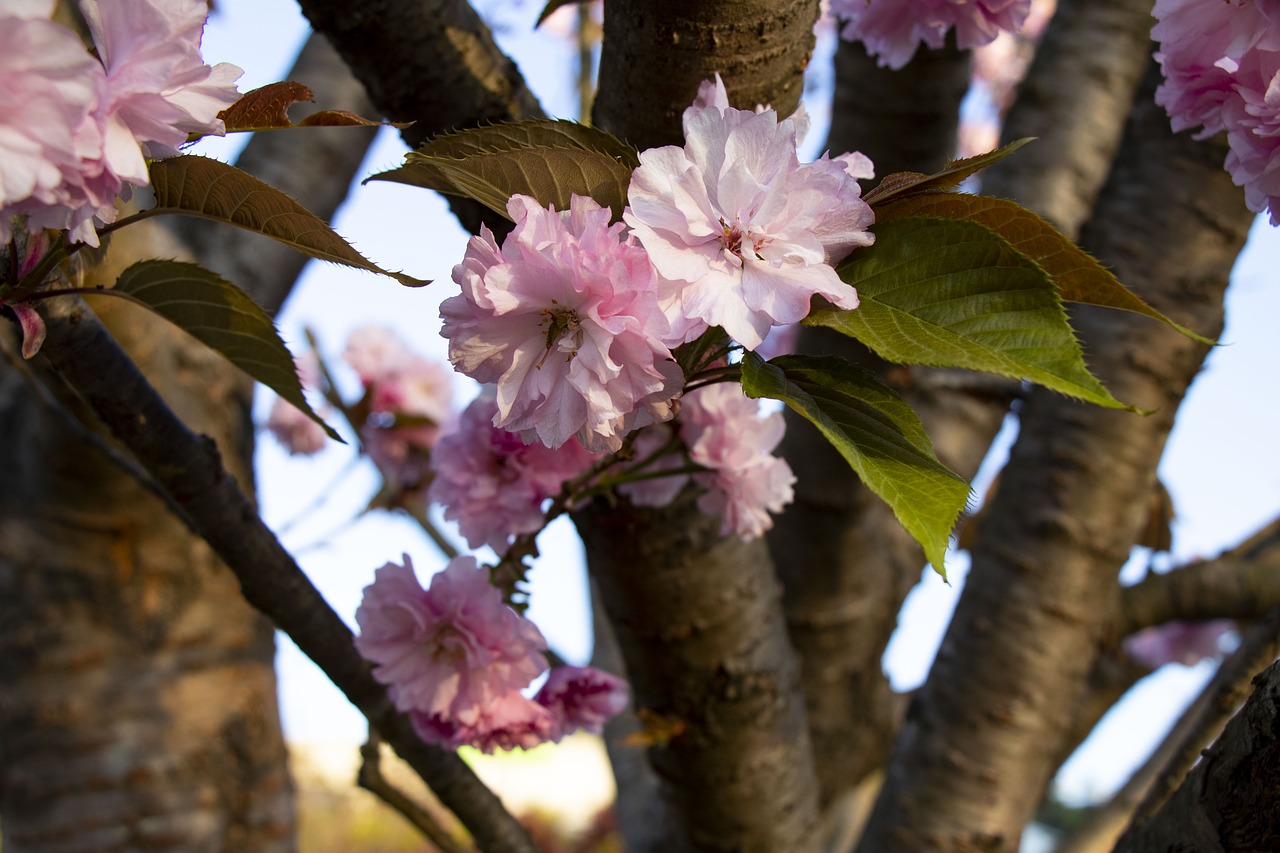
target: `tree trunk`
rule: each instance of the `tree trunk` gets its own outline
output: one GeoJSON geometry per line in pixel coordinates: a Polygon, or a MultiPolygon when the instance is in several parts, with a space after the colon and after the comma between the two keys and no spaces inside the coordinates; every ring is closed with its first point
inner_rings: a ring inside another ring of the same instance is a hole
{"type": "MultiPolygon", "coordinates": [[[[6,853],[66,851],[285,851],[294,849],[292,790],[277,713],[272,628],[240,595],[237,584],[203,541],[191,535],[162,503],[116,465],[62,409],[37,397],[15,368],[0,371],[0,440],[4,483],[0,496],[0,696],[0,816],[6,853]]],[[[241,483],[251,487],[249,403],[252,385],[215,354],[140,309],[127,306],[112,315],[113,327],[183,417],[218,440],[241,483]]],[[[147,251],[180,255],[182,247],[149,245],[147,251]]],[[[118,240],[113,251],[138,256],[118,240]]]]}

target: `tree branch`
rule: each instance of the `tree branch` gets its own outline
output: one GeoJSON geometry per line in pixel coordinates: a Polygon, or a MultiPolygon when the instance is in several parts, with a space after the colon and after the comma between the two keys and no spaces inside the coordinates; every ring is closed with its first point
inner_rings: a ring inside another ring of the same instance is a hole
{"type": "Polygon", "coordinates": [[[798,673],[779,604],[780,593],[764,543],[720,536],[720,521],[696,510],[696,490],[688,487],[670,507],[659,510],[608,506],[599,498],[574,516],[632,684],[634,702],[649,730],[649,759],[658,775],[671,818],[654,850],[701,850],[808,851],[816,844],[817,794],[798,673]]]}
{"type": "Polygon", "coordinates": [[[1142,629],[1178,620],[1190,621],[1223,618],[1246,620],[1260,618],[1280,602],[1280,519],[1276,519],[1247,541],[1215,558],[1195,562],[1167,573],[1150,575],[1139,583],[1119,590],[1121,615],[1116,630],[1117,637],[1123,637],[1142,629]]]}
{"type": "Polygon", "coordinates": [[[612,3],[605,10],[598,88],[593,115],[596,124],[624,138],[641,149],[682,142],[681,115],[694,99],[699,83],[721,73],[733,105],[743,109],[770,103],[782,117],[789,115],[798,107],[803,88],[803,72],[814,46],[813,26],[818,14],[818,0],[704,0],[695,4],[682,0],[652,0],[642,3],[612,3]]]}
{"type": "MultiPolygon", "coordinates": [[[[440,133],[487,123],[544,117],[544,113],[514,63],[497,46],[487,26],[465,0],[420,0],[411,4],[397,0],[364,0],[356,4],[345,0],[299,0],[300,7],[315,29],[327,38],[360,81],[381,113],[395,121],[414,121],[401,135],[412,149],[440,133]]],[[[476,202],[451,197],[448,202],[464,227],[475,233],[483,221],[502,234],[509,228],[504,219],[476,202]]]]}
{"type": "Polygon", "coordinates": [[[356,780],[358,786],[371,793],[402,816],[442,853],[468,853],[469,847],[458,843],[437,821],[434,815],[392,784],[382,773],[380,746],[381,740],[372,728],[365,744],[360,748],[361,761],[356,780]]]}
{"type": "MultiPolygon", "coordinates": [[[[1140,528],[1159,457],[1180,401],[1207,349],[1164,325],[1116,311],[1081,309],[1075,320],[1093,369],[1122,401],[1157,412],[1148,417],[1083,405],[1034,388],[1022,413],[1021,430],[980,538],[973,550],[971,574],[928,681],[916,697],[897,745],[888,779],[861,845],[864,850],[882,850],[895,843],[901,850],[977,849],[1012,850],[1048,785],[1100,649],[1099,639],[1115,605],[1114,578],[1140,528]]],[[[1124,145],[1081,242],[1116,270],[1117,276],[1167,314],[1212,335],[1221,325],[1224,286],[1252,219],[1222,166],[1223,146],[1170,134],[1165,114],[1148,99],[1158,79],[1154,66],[1131,116],[1124,145]]]]}
{"type": "Polygon", "coordinates": [[[73,297],[46,301],[48,337],[41,353],[183,509],[194,530],[202,536],[235,574],[245,598],[282,628],[323,670],[473,834],[482,850],[534,851],[526,832],[457,756],[425,744],[416,736],[407,718],[396,711],[354,648],[351,633],[260,519],[232,478],[223,470],[218,452],[211,440],[195,435],[177,419],[82,301],[73,297]]]}
{"type": "MultiPolygon", "coordinates": [[[[1280,849],[1280,809],[1276,808],[1275,796],[1280,787],[1280,663],[1273,663],[1252,681],[1255,688],[1242,710],[1233,717],[1223,733],[1159,811],[1149,820],[1129,829],[1116,845],[1116,853],[1154,853],[1177,849],[1195,850],[1207,853],[1280,849]]],[[[1273,660],[1277,650],[1276,637],[1280,636],[1280,608],[1268,622],[1273,660]]],[[[1157,786],[1149,799],[1163,801],[1163,793],[1157,786]]],[[[1188,759],[1199,753],[1199,741],[1193,754],[1180,756],[1188,759]]]]}
{"type": "Polygon", "coordinates": [[[1215,740],[1248,693],[1254,674],[1280,656],[1280,607],[1274,607],[1271,618],[1243,633],[1240,646],[1226,660],[1150,756],[1108,803],[1092,811],[1088,819],[1060,844],[1055,853],[1104,853],[1111,850],[1131,819],[1136,823],[1149,819],[1167,800],[1182,781],[1204,745],[1215,740]]]}
{"type": "Polygon", "coordinates": [[[1006,141],[1035,136],[1037,141],[981,174],[983,193],[1015,199],[1050,220],[1067,235],[1074,238],[1092,210],[1123,137],[1126,117],[1150,55],[1151,0],[1061,0],[1007,117],[1002,137],[1006,141]]]}

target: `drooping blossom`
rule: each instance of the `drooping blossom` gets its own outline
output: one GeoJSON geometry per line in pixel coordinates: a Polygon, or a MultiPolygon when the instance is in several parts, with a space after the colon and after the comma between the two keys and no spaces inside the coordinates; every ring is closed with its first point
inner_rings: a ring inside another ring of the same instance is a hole
{"type": "Polygon", "coordinates": [[[547,645],[536,626],[506,605],[499,590],[489,582],[487,571],[471,557],[457,557],[433,577],[426,591],[418,582],[407,554],[402,565],[390,562],[377,570],[355,615],[360,631],[355,643],[360,654],[374,665],[373,676],[388,688],[389,696],[399,711],[419,713],[443,726],[474,727],[496,713],[494,703],[523,688],[548,666],[543,653],[547,645]]]}
{"type": "Polygon", "coordinates": [[[1247,205],[1256,212],[1270,207],[1272,225],[1280,224],[1280,6],[1272,0],[1158,0],[1153,13],[1158,20],[1151,33],[1160,46],[1157,55],[1165,80],[1157,90],[1156,99],[1168,112],[1175,132],[1200,127],[1199,137],[1226,130],[1229,147],[1226,166],[1235,183],[1245,188],[1247,205]]]}
{"type": "Polygon", "coordinates": [[[555,740],[578,729],[601,735],[606,723],[626,708],[629,695],[628,683],[613,675],[591,667],[561,666],[551,669],[546,681],[534,698],[535,702],[551,710],[558,724],[555,740]]]}
{"type": "Polygon", "coordinates": [[[1223,652],[1221,641],[1224,636],[1235,629],[1235,623],[1227,618],[1199,622],[1177,621],[1147,628],[1132,634],[1123,641],[1124,650],[1136,660],[1153,669],[1169,663],[1177,663],[1187,666],[1195,665],[1202,660],[1219,658],[1223,652]]]}
{"type": "Polygon", "coordinates": [[[554,450],[537,442],[526,445],[520,436],[492,425],[498,405],[490,394],[480,395],[462,414],[456,429],[443,435],[432,457],[435,475],[428,493],[430,499],[443,505],[445,518],[456,522],[472,549],[487,545],[500,554],[506,551],[513,536],[538,531],[544,523],[543,503],[559,493],[565,480],[583,473],[595,458],[573,437],[554,450]]]}
{"type": "Polygon", "coordinates": [[[623,217],[646,250],[661,277],[660,298],[672,327],[667,340],[673,346],[693,339],[712,326],[719,326],[748,350],[757,347],[771,326],[797,322],[809,314],[811,298],[817,294],[848,310],[857,306],[856,291],[838,278],[832,266],[856,247],[871,245],[872,210],[862,200],[856,178],[870,174],[870,161],[858,153],[801,165],[796,155],[796,127],[790,119],[781,121],[771,108],[758,113],[719,106],[721,99],[703,92],[702,105],[689,108],[684,115],[685,147],[668,146],[641,152],[628,192],[629,206],[623,217]]]}
{"type": "Polygon", "coordinates": [[[847,40],[863,42],[869,54],[876,56],[880,65],[894,69],[905,67],[921,43],[933,49],[942,48],[948,31],[955,27],[957,44],[960,49],[968,49],[989,43],[1002,31],[1015,32],[1022,26],[1031,8],[1031,0],[831,0],[831,11],[845,22],[840,35],[847,40]]]}
{"type": "Polygon", "coordinates": [[[592,451],[616,450],[629,430],[667,419],[684,378],[663,341],[669,328],[659,307],[651,269],[646,252],[625,234],[622,223],[610,225],[610,211],[588,198],[573,196],[569,211],[544,210],[531,197],[516,195],[507,203],[516,226],[500,248],[489,230],[470,240],[463,263],[454,268],[453,277],[463,292],[442,302],[443,334],[450,342],[450,359],[457,370],[483,383],[496,383],[497,414],[494,425],[555,448],[576,436],[592,451]]]}
{"type": "Polygon", "coordinates": [[[464,721],[454,717],[419,711],[411,712],[410,718],[415,731],[421,739],[447,749],[456,749],[462,746],[471,746],[489,755],[496,749],[509,750],[515,748],[530,749],[550,740],[559,740],[561,724],[554,711],[525,697],[517,690],[512,690],[478,708],[475,716],[464,721]]]}
{"type": "Polygon", "coordinates": [[[420,490],[430,480],[431,452],[443,428],[452,418],[452,375],[442,363],[424,358],[415,352],[391,329],[378,326],[365,326],[352,331],[342,358],[355,369],[366,391],[367,419],[359,428],[363,448],[382,473],[392,490],[403,498],[420,490]]]}
{"type": "Polygon", "coordinates": [[[771,513],[780,512],[793,498],[794,475],[786,461],[771,454],[783,437],[785,425],[780,411],[760,416],[758,402],[746,397],[740,386],[730,383],[720,383],[698,389],[686,395],[681,407],[681,430],[693,461],[712,470],[694,477],[707,490],[698,501],[699,509],[722,518],[722,536],[734,532],[745,540],[756,538],[772,527],[771,513]]]}

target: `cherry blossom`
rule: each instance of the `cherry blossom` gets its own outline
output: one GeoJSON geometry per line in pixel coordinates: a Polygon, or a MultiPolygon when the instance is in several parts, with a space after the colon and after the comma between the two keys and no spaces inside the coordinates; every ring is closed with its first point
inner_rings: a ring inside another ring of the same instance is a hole
{"type": "Polygon", "coordinates": [[[561,737],[579,729],[598,734],[602,734],[604,725],[626,707],[630,694],[625,681],[609,673],[590,667],[560,666],[551,670],[546,681],[533,700],[552,711],[558,724],[558,730],[552,739],[558,741],[561,737]]]}
{"type": "Polygon", "coordinates": [[[310,456],[322,451],[328,436],[319,424],[296,407],[281,398],[277,398],[274,403],[264,426],[280,444],[292,455],[310,456]]]}
{"type": "Polygon", "coordinates": [[[1174,131],[1202,127],[1197,136],[1207,136],[1225,130],[1230,148],[1225,165],[1235,183],[1245,188],[1247,206],[1255,212],[1270,208],[1272,225],[1280,224],[1280,5],[1262,0],[1158,0],[1153,13],[1158,20],[1151,36],[1160,43],[1157,55],[1165,80],[1157,90],[1156,99],[1169,113],[1174,131]]]}
{"type": "Polygon", "coordinates": [[[225,62],[212,67],[205,64],[199,50],[209,6],[205,0],[81,0],[80,6],[106,71],[106,96],[100,108],[104,111],[108,138],[129,136],[146,146],[149,157],[173,156],[191,133],[222,135],[225,127],[217,115],[240,97],[233,83],[244,73],[238,67],[225,62]]]}
{"type": "Polygon", "coordinates": [[[452,375],[442,363],[424,358],[409,348],[393,330],[378,326],[364,326],[352,331],[342,358],[356,370],[366,390],[367,419],[359,428],[363,448],[382,473],[392,490],[402,498],[413,495],[429,482],[432,450],[443,428],[452,419],[452,375]]]}
{"type": "Polygon", "coordinates": [[[793,498],[794,475],[786,461],[771,455],[783,436],[785,424],[780,411],[760,416],[758,403],[746,397],[738,385],[722,383],[692,391],[682,400],[681,429],[693,461],[711,470],[694,476],[707,490],[699,499],[699,509],[722,519],[722,536],[734,532],[745,540],[756,538],[772,527],[771,513],[780,512],[793,498]]]}
{"type": "Polygon", "coordinates": [[[840,35],[849,41],[861,41],[882,66],[900,70],[912,58],[920,42],[935,50],[943,46],[947,32],[954,27],[958,48],[969,49],[989,43],[1002,31],[1015,32],[1021,27],[1031,9],[1031,0],[831,0],[831,11],[845,22],[840,35]]]}
{"type": "Polygon", "coordinates": [[[490,704],[525,686],[548,666],[543,653],[547,644],[535,625],[504,604],[500,591],[489,583],[488,574],[472,557],[457,557],[433,577],[425,591],[416,578],[408,555],[403,564],[389,563],[377,570],[355,615],[360,631],[355,643],[362,657],[374,664],[373,677],[389,687],[389,696],[399,711],[417,712],[455,726],[476,726],[483,714],[494,712],[490,704]]]}
{"type": "Polygon", "coordinates": [[[223,133],[217,113],[239,97],[233,85],[241,70],[225,63],[212,68],[204,64],[198,49],[208,6],[203,0],[83,0],[81,6],[103,65],[91,57],[75,33],[48,20],[54,5],[44,0],[10,1],[0,11],[0,72],[7,84],[0,96],[0,238],[8,238],[12,215],[27,215],[29,229],[68,229],[72,240],[98,246],[97,227],[115,219],[115,198],[149,182],[145,156],[171,156],[190,133],[223,133]]]}
{"type": "Polygon", "coordinates": [[[435,473],[428,497],[444,506],[445,518],[456,522],[471,548],[487,545],[500,554],[506,551],[513,536],[539,531],[544,523],[543,503],[559,493],[564,481],[585,471],[595,458],[573,437],[554,450],[539,443],[525,444],[520,436],[492,425],[498,405],[490,393],[475,399],[462,414],[457,429],[443,435],[432,457],[435,473]]]}
{"type": "Polygon", "coordinates": [[[443,334],[450,342],[450,360],[459,371],[483,383],[496,383],[497,415],[493,425],[557,448],[576,435],[590,451],[616,450],[629,430],[667,419],[684,378],[663,341],[669,327],[658,305],[652,270],[644,250],[623,234],[623,224],[610,224],[610,211],[590,199],[574,196],[567,212],[544,209],[529,197],[516,195],[507,206],[516,226],[500,249],[488,229],[470,240],[464,261],[452,273],[463,292],[442,302],[443,334]]]}
{"type": "Polygon", "coordinates": [[[709,327],[719,326],[749,350],[758,346],[771,326],[797,322],[807,316],[813,295],[822,296],[846,310],[857,306],[856,291],[838,278],[832,266],[855,247],[870,245],[873,214],[862,199],[855,178],[869,173],[870,161],[858,154],[801,165],[797,158],[795,125],[769,108],[759,113],[720,107],[720,98],[703,93],[708,106],[691,108],[684,113],[685,147],[668,146],[641,152],[629,189],[629,207],[623,214],[662,278],[658,294],[672,327],[667,340],[673,346],[696,338],[709,327]]]}
{"type": "MultiPolygon", "coordinates": [[[[72,226],[75,212],[88,205],[96,207],[110,201],[114,193],[106,199],[88,197],[77,187],[85,181],[84,171],[102,154],[102,135],[91,117],[106,75],[73,32],[48,20],[55,3],[51,2],[7,3],[0,7],[0,75],[6,82],[0,89],[0,243],[11,238],[10,217],[19,213],[41,213],[41,220],[31,228],[72,226]]],[[[90,209],[79,221],[88,222],[94,214],[90,209]]]]}
{"type": "Polygon", "coordinates": [[[1138,661],[1153,669],[1169,663],[1177,663],[1187,666],[1195,665],[1202,660],[1218,658],[1223,654],[1221,643],[1222,637],[1235,629],[1235,623],[1227,618],[1197,622],[1176,621],[1144,629],[1126,638],[1123,643],[1125,651],[1138,661]]]}
{"type": "Polygon", "coordinates": [[[453,717],[419,711],[411,712],[410,718],[415,731],[421,739],[450,750],[469,745],[489,755],[496,749],[509,750],[515,748],[530,749],[550,740],[559,740],[561,724],[554,711],[525,697],[518,691],[510,691],[478,708],[475,714],[465,721],[453,717]]]}

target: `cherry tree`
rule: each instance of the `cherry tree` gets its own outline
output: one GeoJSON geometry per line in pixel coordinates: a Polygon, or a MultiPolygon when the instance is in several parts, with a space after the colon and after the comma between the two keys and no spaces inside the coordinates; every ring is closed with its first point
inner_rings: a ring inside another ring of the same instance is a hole
{"type": "MultiPolygon", "coordinates": [[[[807,163],[796,152],[810,122],[800,99],[819,14],[817,2],[609,5],[605,11],[592,125],[549,119],[466,3],[299,3],[323,38],[299,59],[299,81],[238,93],[235,68],[199,55],[206,6],[194,0],[83,0],[77,11],[40,0],[0,0],[0,65],[13,84],[0,102],[0,235],[6,242],[0,300],[10,318],[5,415],[4,667],[17,687],[0,704],[0,819],[13,849],[216,849],[288,849],[292,811],[271,690],[268,618],[319,665],[485,850],[535,850],[527,833],[455,753],[534,746],[580,729],[605,733],[619,785],[617,823],[629,849],[1015,850],[1060,765],[1132,685],[1165,662],[1203,655],[1235,619],[1241,642],[1156,755],[1062,849],[1269,849],[1276,842],[1276,672],[1280,611],[1274,524],[1229,553],[1122,587],[1116,574],[1150,528],[1158,462],[1182,398],[1222,326],[1226,280],[1256,211],[1276,213],[1280,12],[1263,0],[1060,1],[1055,12],[1026,0],[833,2],[840,35],[828,152],[807,163]],[[372,114],[397,122],[412,149],[400,166],[372,176],[446,194],[471,238],[440,310],[452,368],[488,387],[455,418],[446,374],[379,329],[354,335],[345,355],[364,396],[343,401],[323,362],[296,364],[270,322],[306,256],[382,275],[396,287],[429,283],[368,261],[325,223],[359,162],[372,114]],[[351,632],[255,513],[245,453],[245,383],[210,351],[281,396],[269,425],[296,453],[314,452],[342,420],[385,478],[384,502],[416,517],[449,564],[429,579],[415,575],[412,554],[376,570],[351,632]],[[596,590],[596,659],[586,668],[560,662],[525,612],[540,530],[564,514],[578,527],[596,590]],[[903,602],[925,565],[942,574],[956,525],[972,569],[928,681],[910,695],[893,692],[879,663],[903,602]],[[953,161],[960,102],[972,83],[971,51],[1024,26],[1030,14],[1043,29],[1003,121],[1004,146],[953,161]],[[1008,464],[979,514],[962,523],[973,474],[1010,409],[1021,424],[1008,464]],[[181,151],[190,138],[260,130],[235,167],[181,151]],[[194,337],[169,343],[114,304],[144,309],[194,337]],[[490,564],[462,555],[426,510],[434,503],[490,564]],[[295,123],[288,108],[319,94],[324,109],[295,123]],[[305,165],[331,161],[322,182],[305,165]]],[[[393,791],[378,788],[445,850],[458,845],[393,791]]]]}

